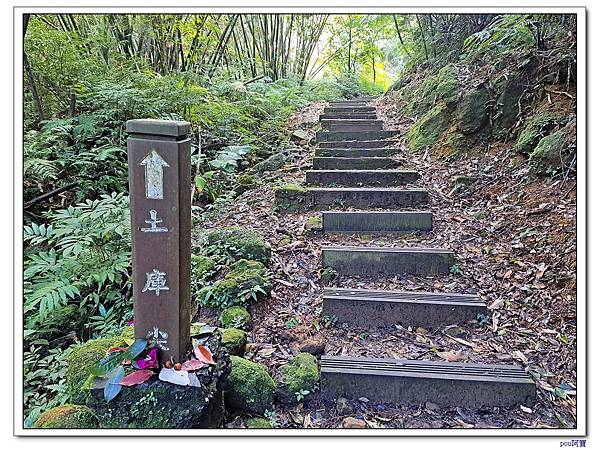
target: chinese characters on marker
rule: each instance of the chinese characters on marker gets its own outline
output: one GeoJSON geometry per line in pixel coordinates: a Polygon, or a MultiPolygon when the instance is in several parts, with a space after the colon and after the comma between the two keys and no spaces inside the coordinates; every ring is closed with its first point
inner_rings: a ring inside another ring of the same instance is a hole
{"type": "Polygon", "coordinates": [[[156,226],[164,221],[158,218],[158,214],[156,210],[152,209],[149,212],[150,220],[145,220],[145,223],[149,224],[151,227],[140,228],[140,231],[147,233],[148,232],[153,233],[168,232],[168,227],[156,226]]]}
{"type": "Polygon", "coordinates": [[[169,288],[166,284],[166,273],[162,272],[157,269],[153,269],[153,271],[149,273],[146,273],[147,278],[146,283],[141,292],[154,291],[156,296],[160,296],[160,291],[165,290],[169,291],[169,288]]]}
{"type": "Polygon", "coordinates": [[[147,339],[150,346],[158,348],[162,350],[168,350],[170,349],[166,346],[168,337],[168,332],[159,330],[155,325],[152,331],[147,332],[147,339]]]}

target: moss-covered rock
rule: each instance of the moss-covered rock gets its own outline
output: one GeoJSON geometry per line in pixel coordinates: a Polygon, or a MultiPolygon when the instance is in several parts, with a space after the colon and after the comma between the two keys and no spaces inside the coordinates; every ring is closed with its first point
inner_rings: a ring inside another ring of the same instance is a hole
{"type": "Polygon", "coordinates": [[[293,403],[298,401],[297,393],[301,399],[310,393],[314,391],[319,379],[319,371],[316,357],[308,353],[300,353],[295,356],[286,364],[282,368],[283,377],[277,391],[277,396],[283,401],[289,403],[293,403]]]}
{"type": "Polygon", "coordinates": [[[196,283],[204,281],[207,278],[214,273],[214,270],[216,266],[216,262],[212,258],[202,255],[196,255],[192,254],[191,256],[192,278],[192,282],[196,282],[196,283]]]}
{"type": "Polygon", "coordinates": [[[405,86],[402,92],[402,96],[408,100],[406,107],[406,109],[409,114],[418,115],[424,114],[431,109],[435,101],[437,87],[438,85],[438,76],[433,75],[424,79],[420,84],[416,85],[416,81],[405,86]]]}
{"type": "Polygon", "coordinates": [[[267,371],[264,366],[236,356],[231,356],[232,367],[227,382],[227,389],[225,398],[226,404],[229,408],[247,411],[258,414],[263,414],[267,410],[271,410],[273,406],[273,401],[276,384],[267,371]]]}
{"type": "Polygon", "coordinates": [[[449,64],[438,71],[438,81],[436,91],[437,96],[449,105],[453,105],[458,100],[460,87],[460,80],[459,82],[457,71],[455,65],[449,64]]]}
{"type": "Polygon", "coordinates": [[[52,408],[42,413],[34,425],[34,428],[70,429],[78,428],[87,429],[96,429],[99,425],[98,419],[92,410],[86,406],[73,404],[67,404],[52,408]]]}
{"type": "Polygon", "coordinates": [[[270,421],[263,417],[252,417],[247,419],[246,418],[245,424],[247,428],[260,429],[269,429],[273,428],[270,421]]]}
{"type": "Polygon", "coordinates": [[[282,153],[277,153],[262,161],[255,165],[255,169],[257,173],[261,174],[267,172],[269,172],[281,169],[285,164],[287,160],[286,156],[282,153]]]}
{"type": "Polygon", "coordinates": [[[432,147],[449,126],[449,109],[443,104],[437,104],[434,108],[411,127],[407,134],[407,141],[410,152],[418,152],[432,147]]]}
{"type": "Polygon", "coordinates": [[[258,185],[258,180],[256,176],[249,174],[242,174],[237,177],[235,190],[238,195],[249,190],[253,188],[258,185]]]}
{"type": "Polygon", "coordinates": [[[534,150],[542,138],[548,135],[558,126],[566,124],[569,119],[565,116],[559,115],[555,113],[547,112],[543,112],[532,117],[528,120],[527,124],[520,134],[517,141],[516,146],[517,151],[528,154],[534,150]]]}
{"type": "Polygon", "coordinates": [[[249,313],[246,308],[239,306],[235,306],[224,309],[222,312],[219,319],[222,326],[226,328],[238,328],[241,330],[248,329],[250,325],[251,321],[251,317],[249,313]]]}
{"type": "Polygon", "coordinates": [[[210,306],[223,307],[227,307],[237,305],[246,305],[252,301],[268,295],[271,290],[271,284],[268,278],[266,268],[260,262],[241,259],[230,266],[228,271],[223,278],[215,283],[209,291],[210,295],[204,298],[203,303],[210,306]]]}
{"type": "Polygon", "coordinates": [[[459,130],[466,134],[475,133],[485,126],[488,121],[488,114],[487,105],[490,99],[489,91],[484,87],[480,87],[466,92],[460,102],[457,109],[457,122],[459,130]]]}
{"type": "Polygon", "coordinates": [[[266,265],[270,264],[271,248],[265,241],[260,234],[251,229],[236,227],[227,227],[224,228],[212,230],[206,234],[206,238],[208,246],[206,251],[211,255],[235,261],[241,259],[247,259],[261,262],[266,265]]]}
{"type": "Polygon", "coordinates": [[[453,126],[444,133],[434,145],[433,148],[432,155],[439,159],[452,160],[465,153],[469,150],[469,143],[465,135],[459,131],[456,126],[453,126]]]}
{"type": "Polygon", "coordinates": [[[89,393],[89,389],[87,385],[89,382],[91,368],[102,358],[107,355],[107,351],[111,348],[126,345],[123,338],[121,336],[114,338],[93,339],[74,347],[69,354],[67,361],[67,369],[66,380],[67,392],[72,403],[80,404],[84,404],[89,393]]]}
{"type": "Polygon", "coordinates": [[[227,328],[222,331],[222,344],[228,351],[232,355],[243,356],[245,348],[247,341],[247,333],[241,329],[235,328],[227,328]]]}
{"type": "Polygon", "coordinates": [[[314,232],[322,230],[323,224],[322,216],[320,215],[316,215],[307,219],[306,223],[305,224],[305,230],[309,232],[314,232]]]}
{"type": "Polygon", "coordinates": [[[561,130],[542,138],[531,154],[529,160],[529,168],[531,172],[537,175],[542,175],[551,174],[561,169],[563,161],[561,154],[565,141],[565,132],[561,130]]]}
{"type": "Polygon", "coordinates": [[[519,103],[521,96],[525,90],[527,85],[527,81],[524,75],[519,72],[515,72],[502,77],[494,83],[494,90],[498,93],[497,102],[498,108],[501,114],[499,118],[494,121],[502,128],[507,129],[513,126],[517,121],[519,113],[519,103]]]}
{"type": "Polygon", "coordinates": [[[307,202],[306,196],[307,190],[304,186],[297,184],[285,184],[277,186],[273,188],[275,199],[275,209],[279,212],[297,212],[306,206],[307,202]]]}

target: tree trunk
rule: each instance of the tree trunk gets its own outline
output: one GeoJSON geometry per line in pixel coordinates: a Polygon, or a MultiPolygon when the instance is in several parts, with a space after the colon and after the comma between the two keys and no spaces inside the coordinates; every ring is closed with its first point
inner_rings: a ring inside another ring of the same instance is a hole
{"type": "MultiPolygon", "coordinates": [[[[25,45],[23,42],[23,60],[24,68],[27,74],[29,83],[29,89],[32,95],[39,121],[44,121],[45,118],[40,98],[37,89],[34,74],[29,62],[27,55],[25,51],[25,45]]],[[[30,17],[30,14],[24,14],[23,21],[23,39],[26,33],[30,17]]]]}

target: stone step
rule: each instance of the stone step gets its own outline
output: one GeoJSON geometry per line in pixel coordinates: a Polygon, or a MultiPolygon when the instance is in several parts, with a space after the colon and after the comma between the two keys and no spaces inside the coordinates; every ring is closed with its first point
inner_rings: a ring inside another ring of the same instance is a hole
{"type": "Polygon", "coordinates": [[[307,202],[310,207],[318,207],[322,208],[338,206],[364,208],[380,207],[385,208],[396,208],[415,207],[428,203],[428,192],[423,189],[378,188],[307,188],[307,202]]]}
{"type": "Polygon", "coordinates": [[[349,113],[375,113],[376,108],[371,106],[340,106],[336,107],[325,107],[323,112],[326,114],[349,113]]]}
{"type": "Polygon", "coordinates": [[[366,141],[387,139],[394,136],[399,133],[396,131],[318,131],[316,134],[316,138],[317,142],[323,142],[346,141],[356,140],[357,141],[362,140],[366,141]]]}
{"type": "Polygon", "coordinates": [[[402,248],[326,246],[322,248],[322,267],[330,267],[340,274],[345,275],[361,275],[372,276],[405,274],[418,275],[432,275],[447,274],[454,263],[454,255],[451,250],[432,248],[402,248]]]}
{"type": "Polygon", "coordinates": [[[330,131],[379,131],[383,129],[383,123],[381,120],[365,119],[325,119],[320,122],[323,129],[330,131]]]}
{"type": "Polygon", "coordinates": [[[324,120],[333,119],[370,119],[377,120],[377,116],[375,112],[353,113],[349,113],[344,112],[340,113],[320,114],[319,119],[320,121],[324,120]]]}
{"type": "Polygon", "coordinates": [[[422,292],[412,292],[373,290],[359,290],[335,288],[325,288],[323,292],[323,313],[328,315],[337,317],[338,323],[347,323],[353,326],[365,328],[387,327],[399,324],[406,326],[420,326],[431,328],[467,322],[476,319],[478,314],[487,314],[486,304],[475,295],[422,292]]]}
{"type": "Polygon", "coordinates": [[[313,157],[313,168],[316,169],[344,170],[353,169],[358,170],[381,169],[389,169],[397,166],[398,162],[392,158],[384,157],[360,157],[356,158],[342,157],[313,157]]]}
{"type": "Polygon", "coordinates": [[[331,107],[342,107],[367,106],[368,101],[362,100],[349,100],[347,101],[334,102],[330,102],[327,104],[331,107]]]}
{"type": "Polygon", "coordinates": [[[492,407],[514,407],[520,405],[533,404],[536,397],[536,384],[521,367],[513,365],[458,363],[439,361],[407,360],[323,355],[321,359],[321,393],[332,400],[342,396],[349,399],[368,398],[371,403],[393,403],[403,405],[421,405],[428,400],[442,407],[458,407],[478,409],[492,407]]]}
{"type": "Polygon", "coordinates": [[[432,228],[432,215],[431,211],[325,211],[322,216],[322,222],[323,232],[328,233],[401,233],[421,231],[430,231],[432,228]]]}
{"type": "Polygon", "coordinates": [[[347,141],[343,141],[321,142],[317,143],[318,148],[334,148],[338,149],[351,148],[385,148],[390,146],[394,144],[394,142],[383,140],[370,140],[366,141],[354,140],[347,141]]]}
{"type": "MultiPolygon", "coordinates": [[[[347,187],[372,186],[382,186],[386,187],[393,186],[399,186],[415,182],[420,178],[419,172],[408,170],[310,170],[306,172],[306,183],[309,185],[315,185],[328,186],[333,185],[347,187]]],[[[375,161],[378,158],[370,158],[375,161]]],[[[314,158],[317,159],[328,159],[326,158],[314,158]]],[[[343,158],[351,160],[353,158],[343,158]]]]}
{"type": "Polygon", "coordinates": [[[391,156],[400,152],[400,148],[330,148],[317,148],[315,151],[315,157],[362,157],[382,157],[391,156]]]}

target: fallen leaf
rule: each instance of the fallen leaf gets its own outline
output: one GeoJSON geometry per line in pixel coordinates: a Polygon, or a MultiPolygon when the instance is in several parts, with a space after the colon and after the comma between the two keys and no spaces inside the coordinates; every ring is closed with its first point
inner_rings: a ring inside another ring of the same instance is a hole
{"type": "Polygon", "coordinates": [[[211,351],[205,346],[201,345],[198,345],[194,350],[195,355],[198,359],[199,360],[207,364],[215,365],[211,351]]]}
{"type": "Polygon", "coordinates": [[[182,370],[178,371],[172,368],[162,368],[159,374],[159,379],[163,381],[168,382],[173,384],[186,386],[190,384],[190,380],[189,377],[188,372],[182,370]]]}
{"type": "Polygon", "coordinates": [[[188,360],[183,363],[180,370],[187,371],[194,371],[199,369],[205,366],[206,365],[203,361],[197,360],[188,360]]]}
{"type": "Polygon", "coordinates": [[[449,362],[453,362],[462,361],[466,360],[468,358],[467,355],[461,352],[453,350],[449,350],[451,351],[443,352],[437,352],[436,354],[441,358],[449,362]]]}
{"type": "Polygon", "coordinates": [[[154,374],[153,370],[145,369],[141,369],[143,370],[138,370],[128,375],[121,379],[120,384],[124,386],[132,386],[140,384],[146,381],[151,378],[154,374]]]}
{"type": "Polygon", "coordinates": [[[494,310],[502,308],[504,305],[504,300],[502,299],[497,299],[488,307],[490,310],[494,310]]]}

